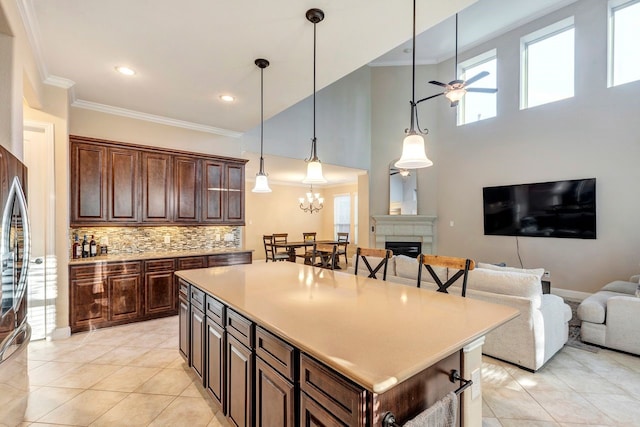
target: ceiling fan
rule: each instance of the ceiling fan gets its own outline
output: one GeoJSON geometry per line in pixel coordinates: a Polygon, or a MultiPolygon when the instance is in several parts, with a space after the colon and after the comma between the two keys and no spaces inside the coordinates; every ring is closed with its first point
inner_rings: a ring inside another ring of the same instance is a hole
{"type": "MultiPolygon", "coordinates": [[[[426,98],[424,100],[434,98],[443,95],[451,102],[451,107],[456,107],[460,101],[467,92],[486,93],[496,93],[498,89],[492,88],[469,88],[468,86],[485,77],[490,73],[486,71],[483,71],[466,80],[453,80],[447,84],[433,80],[428,82],[430,83],[445,88],[443,92],[426,98]]],[[[454,75],[457,75],[458,57],[458,15],[456,12],[455,19],[456,34],[455,43],[455,52],[454,75]]]]}
{"type": "Polygon", "coordinates": [[[395,174],[400,174],[402,177],[406,177],[410,176],[410,172],[408,169],[391,167],[390,170],[390,176],[397,175],[395,174]]]}

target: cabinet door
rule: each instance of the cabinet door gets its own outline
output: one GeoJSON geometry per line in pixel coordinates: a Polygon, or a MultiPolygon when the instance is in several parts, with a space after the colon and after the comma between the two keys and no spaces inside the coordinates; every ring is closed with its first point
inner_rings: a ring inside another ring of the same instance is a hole
{"type": "Polygon", "coordinates": [[[347,427],[348,424],[340,422],[331,415],[330,412],[325,409],[301,391],[300,396],[300,425],[307,427],[347,427]]]}
{"type": "Polygon", "coordinates": [[[292,383],[287,380],[260,358],[256,356],[256,376],[255,380],[256,390],[256,426],[263,427],[276,426],[289,427],[293,427],[295,421],[294,398],[294,387],[292,383]]]}
{"type": "Polygon", "coordinates": [[[106,148],[90,144],[76,143],[72,142],[71,157],[71,223],[88,223],[105,222],[107,218],[107,205],[106,148]]]}
{"type": "Polygon", "coordinates": [[[226,223],[244,224],[244,165],[234,165],[230,164],[226,166],[226,206],[224,219],[226,223]]]}
{"type": "Polygon", "coordinates": [[[224,163],[210,160],[204,160],[203,163],[202,206],[202,222],[218,223],[224,221],[223,210],[223,204],[225,199],[224,174],[224,163]]]}
{"type": "Polygon", "coordinates": [[[108,220],[111,222],[139,222],[139,176],[140,152],[135,150],[109,148],[108,153],[108,220]]]}
{"type": "Polygon", "coordinates": [[[204,361],[203,354],[204,331],[205,329],[203,312],[192,305],[191,308],[191,315],[190,334],[191,366],[200,379],[202,380],[203,376],[204,361]]]}
{"type": "Polygon", "coordinates": [[[226,354],[227,368],[227,417],[232,425],[240,427],[252,426],[253,376],[253,366],[251,350],[250,350],[229,334],[226,334],[227,342],[227,350],[226,354]]]}
{"type": "Polygon", "coordinates": [[[174,276],[173,271],[162,271],[160,272],[153,272],[145,273],[145,314],[150,314],[175,313],[174,308],[176,292],[174,289],[174,276]]]}
{"type": "Polygon", "coordinates": [[[142,316],[141,299],[141,279],[140,274],[129,274],[131,275],[113,276],[109,276],[107,280],[109,288],[109,320],[114,321],[135,319],[142,316]]]}
{"type": "Polygon", "coordinates": [[[147,152],[142,152],[142,222],[168,222],[172,220],[171,208],[172,168],[171,156],[162,154],[147,152]]]}
{"type": "Polygon", "coordinates": [[[179,222],[197,222],[200,218],[200,199],[201,195],[200,188],[200,161],[195,158],[189,158],[175,157],[174,162],[174,221],[179,222]]]}
{"type": "Polygon", "coordinates": [[[189,328],[190,322],[190,318],[189,305],[187,300],[183,298],[179,298],[179,349],[180,353],[188,364],[190,360],[190,332],[189,328]]]}
{"type": "Polygon", "coordinates": [[[93,277],[71,280],[71,327],[73,332],[93,326],[98,326],[108,320],[108,293],[106,281],[99,275],[93,277]]]}
{"type": "Polygon", "coordinates": [[[214,400],[219,404],[221,408],[224,408],[225,398],[225,350],[224,331],[222,327],[207,317],[206,322],[207,329],[206,342],[206,375],[205,386],[214,400]]]}

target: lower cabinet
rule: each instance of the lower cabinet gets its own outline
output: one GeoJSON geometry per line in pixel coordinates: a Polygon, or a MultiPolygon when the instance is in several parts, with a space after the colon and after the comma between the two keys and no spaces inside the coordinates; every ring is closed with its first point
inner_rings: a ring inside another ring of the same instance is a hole
{"type": "MultiPolygon", "coordinates": [[[[187,363],[190,363],[190,313],[188,296],[184,296],[181,292],[179,299],[179,349],[180,353],[187,363]]],[[[187,293],[188,291],[188,284],[187,286],[187,293]]]]}
{"type": "Polygon", "coordinates": [[[225,333],[223,327],[215,322],[207,316],[206,321],[206,340],[205,361],[206,365],[204,386],[210,395],[220,408],[225,408],[226,399],[225,394],[226,389],[225,372],[225,354],[226,350],[225,339],[225,333]]]}
{"type": "Polygon", "coordinates": [[[300,425],[307,427],[344,427],[349,425],[344,423],[343,423],[334,418],[330,412],[325,409],[304,393],[300,393],[300,425]]]}
{"type": "Polygon", "coordinates": [[[295,388],[293,384],[281,375],[259,357],[256,357],[256,370],[255,381],[256,393],[255,402],[256,426],[265,427],[274,426],[291,427],[295,427],[295,388]]]}
{"type": "Polygon", "coordinates": [[[252,413],[253,389],[253,362],[252,351],[235,338],[229,333],[227,333],[226,357],[227,365],[226,376],[227,382],[226,399],[227,401],[226,410],[227,417],[233,426],[244,427],[253,425],[252,413]]]}
{"type": "Polygon", "coordinates": [[[144,311],[146,315],[161,315],[174,312],[176,303],[175,298],[176,292],[174,288],[175,284],[174,276],[175,260],[171,259],[164,259],[144,261],[144,311]]]}
{"type": "Polygon", "coordinates": [[[70,322],[72,326],[90,329],[95,325],[108,322],[108,306],[107,302],[108,291],[106,282],[100,274],[94,277],[87,277],[75,279],[71,277],[71,291],[70,298],[73,309],[70,316],[70,322]]]}
{"type": "Polygon", "coordinates": [[[141,278],[139,273],[137,274],[110,276],[107,278],[109,297],[109,321],[116,321],[136,319],[142,315],[141,294],[141,278]]]}
{"type": "Polygon", "coordinates": [[[191,304],[190,331],[190,345],[191,365],[196,374],[203,380],[204,364],[203,350],[204,338],[204,331],[205,325],[203,312],[191,304]]]}

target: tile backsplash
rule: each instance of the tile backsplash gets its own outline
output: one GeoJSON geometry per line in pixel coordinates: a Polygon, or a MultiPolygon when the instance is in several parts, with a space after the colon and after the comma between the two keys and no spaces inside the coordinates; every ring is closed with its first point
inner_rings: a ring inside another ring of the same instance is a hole
{"type": "Polygon", "coordinates": [[[162,226],[150,227],[87,227],[71,228],[69,234],[70,248],[73,243],[75,233],[81,242],[85,234],[89,241],[93,234],[98,245],[108,245],[108,254],[131,254],[149,252],[168,252],[186,250],[233,248],[240,248],[242,227],[238,226],[162,226]]]}

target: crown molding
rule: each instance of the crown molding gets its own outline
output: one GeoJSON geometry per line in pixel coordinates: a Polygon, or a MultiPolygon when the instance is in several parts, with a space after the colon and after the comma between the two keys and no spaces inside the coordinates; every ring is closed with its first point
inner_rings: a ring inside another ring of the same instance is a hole
{"type": "Polygon", "coordinates": [[[17,7],[21,16],[27,37],[32,49],[33,54],[40,77],[41,81],[45,81],[49,76],[42,53],[42,49],[40,43],[41,36],[40,38],[39,26],[31,0],[21,0],[16,1],[17,7]]]}
{"type": "Polygon", "coordinates": [[[68,79],[61,77],[50,75],[44,79],[44,83],[50,85],[58,87],[65,89],[71,89],[75,84],[75,82],[69,79],[68,79]]]}
{"type": "Polygon", "coordinates": [[[244,133],[235,131],[176,119],[141,112],[78,99],[76,99],[71,104],[72,107],[80,108],[119,116],[156,123],[174,127],[176,127],[235,138],[240,138],[244,133]]]}

